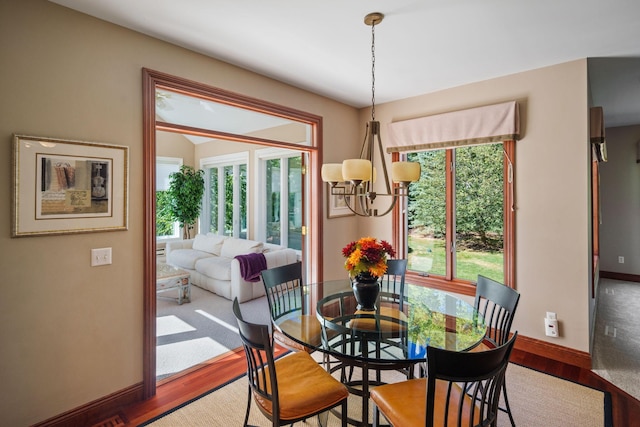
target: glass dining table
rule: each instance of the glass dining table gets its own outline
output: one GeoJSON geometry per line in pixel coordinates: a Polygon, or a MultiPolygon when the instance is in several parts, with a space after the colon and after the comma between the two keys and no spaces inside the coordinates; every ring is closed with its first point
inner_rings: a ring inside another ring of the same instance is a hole
{"type": "Polygon", "coordinates": [[[472,305],[460,298],[440,290],[407,284],[403,296],[380,292],[374,311],[359,310],[349,279],[303,285],[302,300],[296,309],[274,320],[274,326],[292,340],[310,349],[324,353],[333,363],[325,364],[330,372],[340,372],[340,379],[348,388],[351,393],[362,397],[361,418],[349,417],[348,422],[353,425],[369,426],[369,387],[385,383],[381,378],[382,371],[399,371],[409,379],[423,367],[426,360],[426,347],[431,346],[457,351],[466,351],[478,345],[484,338],[487,326],[472,305]]]}

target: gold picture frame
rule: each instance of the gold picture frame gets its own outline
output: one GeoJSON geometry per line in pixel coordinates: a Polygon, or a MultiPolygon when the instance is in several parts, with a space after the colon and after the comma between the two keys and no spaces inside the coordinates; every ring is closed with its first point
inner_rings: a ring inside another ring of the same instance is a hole
{"type": "Polygon", "coordinates": [[[332,194],[331,187],[328,183],[327,185],[328,202],[327,207],[327,218],[334,218],[355,215],[348,207],[346,201],[350,196],[346,195],[339,192],[341,188],[344,192],[345,186],[340,184],[339,184],[334,188],[334,192],[339,194],[332,194]]]}
{"type": "Polygon", "coordinates": [[[117,145],[21,135],[15,134],[13,140],[13,158],[12,237],[51,235],[124,230],[128,230],[128,147],[117,145]]]}

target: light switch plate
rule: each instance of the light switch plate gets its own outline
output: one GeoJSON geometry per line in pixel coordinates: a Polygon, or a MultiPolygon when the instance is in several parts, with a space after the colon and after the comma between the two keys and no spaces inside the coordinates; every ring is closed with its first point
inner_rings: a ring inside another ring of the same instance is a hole
{"type": "Polygon", "coordinates": [[[91,266],[96,266],[112,264],[112,248],[103,248],[91,249],[91,266]]]}

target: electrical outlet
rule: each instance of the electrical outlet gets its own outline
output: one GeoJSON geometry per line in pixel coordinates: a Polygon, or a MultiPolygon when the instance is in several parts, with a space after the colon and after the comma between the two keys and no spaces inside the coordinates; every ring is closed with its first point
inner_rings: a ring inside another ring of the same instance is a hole
{"type": "Polygon", "coordinates": [[[91,266],[96,266],[112,264],[112,248],[108,247],[110,248],[105,248],[91,249],[91,266]]]}
{"type": "Polygon", "coordinates": [[[550,319],[546,318],[545,321],[545,335],[551,337],[558,337],[558,321],[554,319],[550,319]]]}
{"type": "Polygon", "coordinates": [[[624,264],[624,258],[623,256],[619,256],[618,259],[618,263],[623,264],[624,264]]]}
{"type": "Polygon", "coordinates": [[[545,325],[545,335],[552,337],[558,337],[558,323],[557,316],[555,312],[546,312],[545,325]]]}

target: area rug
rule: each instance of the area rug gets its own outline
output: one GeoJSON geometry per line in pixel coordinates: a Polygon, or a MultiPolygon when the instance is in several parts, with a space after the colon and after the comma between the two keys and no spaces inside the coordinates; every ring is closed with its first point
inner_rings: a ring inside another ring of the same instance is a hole
{"type": "MultiPolygon", "coordinates": [[[[512,410],[516,424],[520,427],[611,427],[611,413],[610,396],[606,393],[511,363],[507,369],[507,388],[512,410]]],[[[243,376],[221,387],[211,391],[142,425],[156,427],[242,426],[247,402],[247,378],[243,376]]],[[[270,424],[253,404],[248,424],[255,426],[270,426],[270,424]]],[[[350,416],[359,417],[360,403],[355,396],[351,396],[348,403],[350,416]]],[[[510,427],[507,414],[499,413],[498,427],[510,427]]],[[[339,426],[341,422],[333,415],[329,415],[329,426],[339,426]]],[[[305,426],[317,426],[317,419],[306,420],[305,426]]],[[[387,381],[402,380],[398,377],[387,378],[387,381]]]]}

